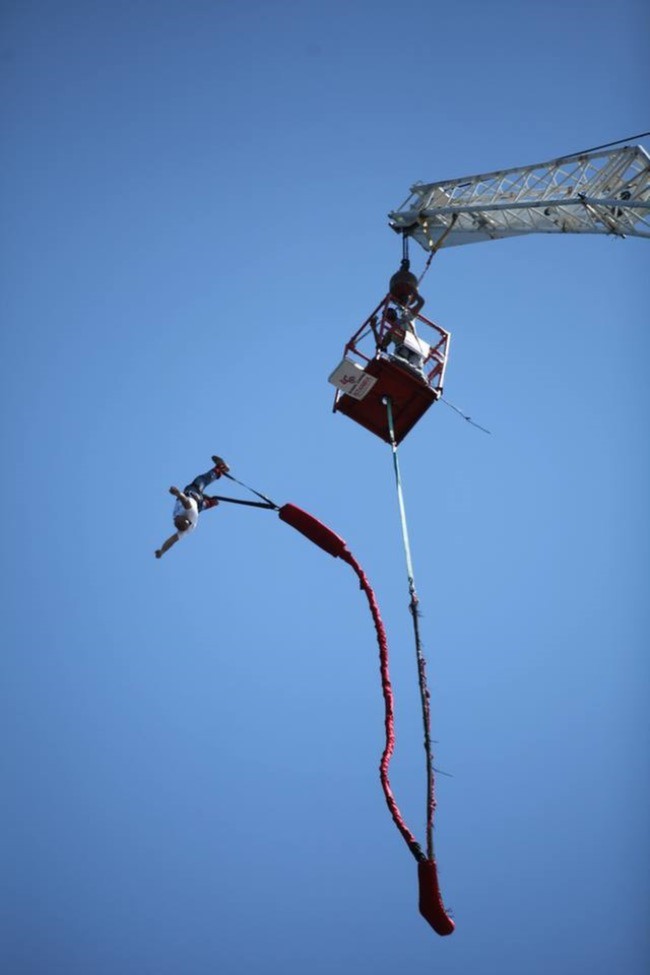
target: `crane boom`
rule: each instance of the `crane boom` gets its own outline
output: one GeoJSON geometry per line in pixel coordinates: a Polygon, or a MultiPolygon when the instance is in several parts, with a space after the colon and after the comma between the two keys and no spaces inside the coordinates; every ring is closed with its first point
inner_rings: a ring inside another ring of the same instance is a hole
{"type": "Polygon", "coordinates": [[[409,197],[399,208],[389,214],[390,227],[414,238],[425,250],[534,233],[589,233],[650,237],[650,157],[642,146],[625,146],[617,149],[566,156],[544,163],[485,174],[412,186],[409,197]]]}

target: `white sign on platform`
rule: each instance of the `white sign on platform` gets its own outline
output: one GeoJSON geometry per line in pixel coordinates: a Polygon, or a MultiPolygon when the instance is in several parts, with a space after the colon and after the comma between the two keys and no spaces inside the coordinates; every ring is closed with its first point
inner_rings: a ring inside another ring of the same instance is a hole
{"type": "Polygon", "coordinates": [[[358,400],[362,400],[377,382],[376,378],[367,375],[360,365],[348,359],[344,359],[331,374],[328,381],[347,395],[358,400]]]}

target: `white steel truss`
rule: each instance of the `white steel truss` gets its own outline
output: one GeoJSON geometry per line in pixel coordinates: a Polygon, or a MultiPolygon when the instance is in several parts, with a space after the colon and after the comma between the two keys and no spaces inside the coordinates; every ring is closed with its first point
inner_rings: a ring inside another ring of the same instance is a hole
{"type": "Polygon", "coordinates": [[[429,251],[437,248],[533,233],[590,233],[650,237],[650,155],[640,146],[627,146],[617,149],[564,157],[545,163],[434,183],[414,185],[407,200],[389,215],[390,225],[398,232],[405,232],[429,251]]]}

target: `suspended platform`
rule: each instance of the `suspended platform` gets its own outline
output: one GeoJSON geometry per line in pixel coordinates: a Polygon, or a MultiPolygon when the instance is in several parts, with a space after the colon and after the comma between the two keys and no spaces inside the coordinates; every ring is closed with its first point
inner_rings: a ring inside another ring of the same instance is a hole
{"type": "Polygon", "coordinates": [[[389,444],[391,440],[387,422],[386,400],[390,398],[396,442],[400,443],[442,393],[450,337],[449,333],[422,315],[405,315],[404,309],[388,294],[345,346],[343,359],[328,379],[337,388],[333,410],[342,413],[389,444]],[[420,338],[417,329],[422,325],[434,330],[434,341],[431,345],[420,338]]]}
{"type": "Polygon", "coordinates": [[[404,367],[384,358],[376,358],[369,362],[363,372],[364,376],[377,380],[360,400],[344,393],[337,398],[335,410],[347,416],[388,443],[391,442],[387,423],[386,398],[390,398],[393,411],[396,442],[400,443],[429,408],[439,397],[439,392],[431,387],[427,381],[412,374],[404,367]]]}

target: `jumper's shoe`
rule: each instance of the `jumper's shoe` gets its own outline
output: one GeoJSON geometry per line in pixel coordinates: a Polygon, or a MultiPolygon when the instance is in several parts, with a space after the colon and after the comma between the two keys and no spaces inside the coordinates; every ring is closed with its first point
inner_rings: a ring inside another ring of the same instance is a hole
{"type": "Polygon", "coordinates": [[[214,464],[216,469],[220,472],[229,472],[229,467],[225,461],[220,457],[214,454],[211,458],[214,464]]]}

